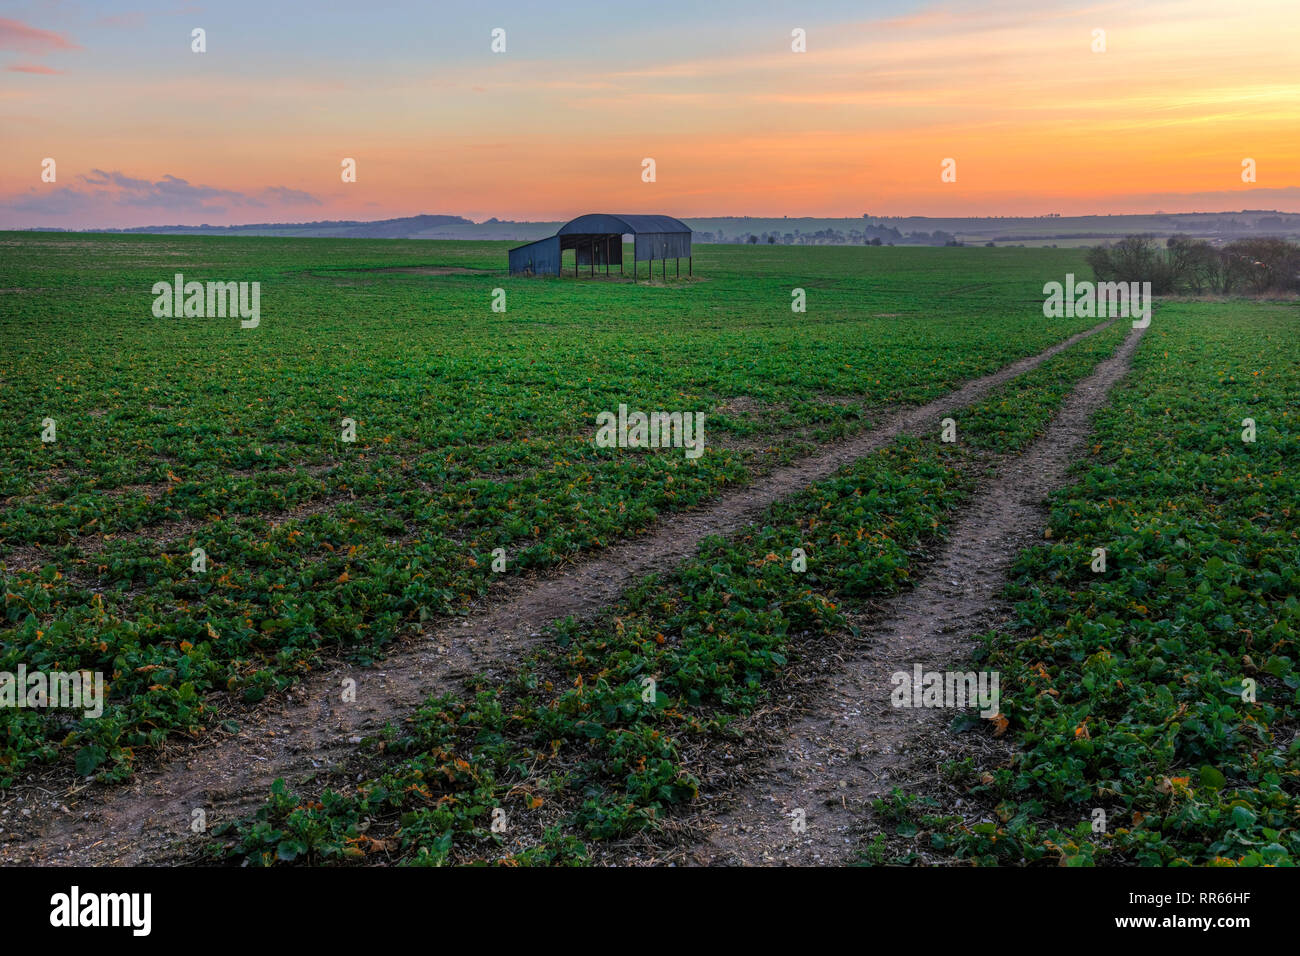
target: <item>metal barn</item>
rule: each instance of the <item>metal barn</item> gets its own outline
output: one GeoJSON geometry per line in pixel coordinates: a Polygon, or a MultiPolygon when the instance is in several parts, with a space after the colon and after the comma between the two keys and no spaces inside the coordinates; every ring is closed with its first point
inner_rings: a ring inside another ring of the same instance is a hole
{"type": "Polygon", "coordinates": [[[690,227],[673,217],[661,215],[631,215],[589,214],[577,218],[562,226],[554,236],[532,242],[509,250],[509,270],[511,275],[560,275],[563,251],[575,249],[575,276],[586,266],[593,276],[598,266],[604,267],[606,276],[615,264],[623,274],[623,235],[633,235],[634,254],[633,263],[635,277],[640,261],[649,261],[652,275],[654,260],[661,260],[664,277],[668,258],[675,259],[675,273],[680,276],[680,258],[688,258],[688,275],[693,275],[690,227]]]}

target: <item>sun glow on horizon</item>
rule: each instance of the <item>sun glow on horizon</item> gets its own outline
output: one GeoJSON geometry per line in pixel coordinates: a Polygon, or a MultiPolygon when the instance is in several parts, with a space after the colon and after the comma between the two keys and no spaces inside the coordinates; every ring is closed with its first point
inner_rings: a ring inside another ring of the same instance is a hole
{"type": "Polygon", "coordinates": [[[562,219],[590,206],[686,216],[1036,215],[1263,208],[1300,211],[1300,142],[1296,132],[1293,39],[1300,11],[1291,0],[1263,0],[1225,16],[1217,0],[1171,0],[1138,8],[1116,2],[1082,9],[1016,0],[1002,3],[876,4],[876,15],[833,3],[821,14],[720,11],[683,30],[641,13],[624,21],[570,8],[554,22],[527,8],[478,16],[417,8],[381,15],[335,8],[317,22],[244,4],[177,16],[160,8],[124,25],[86,11],[0,20],[0,121],[9,147],[0,158],[0,226],[115,226],[382,218],[427,212],[507,219],[562,219]],[[509,31],[507,51],[492,54],[489,15],[509,31]],[[190,51],[190,28],[207,23],[208,51],[190,51]],[[357,159],[357,182],[342,183],[338,167],[345,156],[357,159]],[[57,183],[40,182],[42,158],[58,159],[57,183]],[[807,53],[789,49],[795,26],[807,30],[807,53]],[[640,181],[642,158],[656,159],[656,182],[640,181]],[[956,182],[940,181],[940,162],[956,159],[956,182]],[[1241,181],[1246,157],[1257,161],[1257,182],[1241,181]],[[1094,51],[1096,29],[1105,30],[1105,52],[1094,51]]]}

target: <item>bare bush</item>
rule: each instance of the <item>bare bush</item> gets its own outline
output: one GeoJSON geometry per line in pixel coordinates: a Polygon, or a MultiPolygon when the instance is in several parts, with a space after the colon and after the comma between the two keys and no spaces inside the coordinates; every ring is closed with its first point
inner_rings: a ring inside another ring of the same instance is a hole
{"type": "Polygon", "coordinates": [[[1241,239],[1223,247],[1222,256],[1228,264],[1234,279],[1244,290],[1259,293],[1272,290],[1300,290],[1300,247],[1280,238],[1241,239]]]}
{"type": "Polygon", "coordinates": [[[1300,290],[1300,246],[1279,238],[1244,239],[1218,248],[1203,240],[1171,237],[1162,248],[1152,236],[1134,236],[1090,249],[1086,258],[1097,280],[1104,282],[1150,282],[1153,294],[1176,292],[1229,294],[1234,292],[1258,294],[1271,291],[1300,290]]]}

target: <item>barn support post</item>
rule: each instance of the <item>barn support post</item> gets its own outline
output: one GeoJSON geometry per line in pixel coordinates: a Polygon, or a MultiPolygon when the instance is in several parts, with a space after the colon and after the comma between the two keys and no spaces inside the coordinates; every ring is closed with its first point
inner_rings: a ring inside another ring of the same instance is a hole
{"type": "Polygon", "coordinates": [[[688,277],[693,277],[693,257],[688,257],[688,277]]]}
{"type": "Polygon", "coordinates": [[[680,277],[680,262],[678,257],[675,257],[675,277],[678,278],[680,277]]]}

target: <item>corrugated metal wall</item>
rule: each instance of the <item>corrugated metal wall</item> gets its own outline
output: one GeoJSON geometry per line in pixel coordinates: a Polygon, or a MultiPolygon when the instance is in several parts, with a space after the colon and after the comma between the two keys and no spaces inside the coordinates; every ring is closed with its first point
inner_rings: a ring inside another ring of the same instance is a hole
{"type": "Polygon", "coordinates": [[[635,259],[640,260],[674,258],[686,258],[691,256],[691,233],[637,233],[635,237],[635,259]]]}
{"type": "Polygon", "coordinates": [[[509,250],[509,270],[511,275],[527,274],[560,276],[561,262],[560,239],[558,235],[543,239],[509,250]]]}

